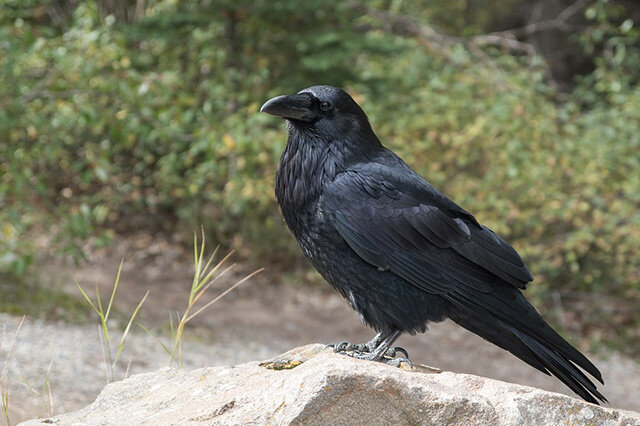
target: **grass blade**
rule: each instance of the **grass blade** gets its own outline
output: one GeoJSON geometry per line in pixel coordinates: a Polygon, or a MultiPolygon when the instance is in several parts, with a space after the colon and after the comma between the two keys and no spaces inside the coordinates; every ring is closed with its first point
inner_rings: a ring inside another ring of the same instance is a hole
{"type": "MultiPolygon", "coordinates": [[[[0,407],[2,410],[2,422],[7,425],[11,424],[9,413],[9,394],[7,381],[8,379],[8,366],[11,355],[17,339],[18,334],[25,320],[25,316],[23,316],[17,327],[12,340],[7,351],[0,376],[0,407]]],[[[3,325],[3,330],[0,336],[0,349],[6,336],[6,329],[3,325]]]]}
{"type": "Polygon", "coordinates": [[[82,295],[96,314],[100,315],[100,312],[93,302],[78,282],[76,280],[76,285],[78,288],[82,295]]]}
{"type": "Polygon", "coordinates": [[[120,277],[123,265],[124,259],[121,259],[121,260],[114,285],[107,309],[107,310],[104,316],[105,317],[105,321],[108,320],[108,319],[113,303],[120,279],[120,277]]]}
{"type": "Polygon", "coordinates": [[[169,348],[163,343],[161,339],[152,332],[148,328],[143,325],[139,323],[136,323],[144,332],[155,340],[169,356],[171,352],[169,348]]]}
{"type": "Polygon", "coordinates": [[[144,303],[149,294],[149,291],[147,291],[144,296],[138,304],[129,320],[124,332],[123,333],[119,347],[116,355],[114,360],[114,364],[116,364],[123,349],[129,332],[132,324],[136,317],[140,309],[144,303]]]}
{"type": "Polygon", "coordinates": [[[192,319],[200,313],[211,305],[219,300],[230,292],[237,287],[264,270],[264,268],[260,268],[245,277],[230,287],[218,296],[200,308],[195,312],[188,317],[187,316],[186,323],[192,319]]]}

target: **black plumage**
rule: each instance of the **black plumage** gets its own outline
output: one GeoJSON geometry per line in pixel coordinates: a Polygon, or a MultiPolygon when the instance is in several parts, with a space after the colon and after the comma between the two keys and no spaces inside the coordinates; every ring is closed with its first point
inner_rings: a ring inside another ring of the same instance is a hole
{"type": "Polygon", "coordinates": [[[281,158],[276,177],[276,195],[286,222],[312,264],[333,287],[344,296],[366,324],[380,333],[366,345],[343,344],[338,348],[355,350],[363,358],[379,360],[384,358],[393,343],[403,331],[412,334],[425,331],[429,322],[437,322],[448,318],[513,354],[545,374],[553,374],[584,399],[594,403],[607,400],[580,368],[602,382],[601,374],[589,360],[554,331],[520,292],[533,278],[519,255],[507,242],[482,225],[468,212],[444,196],[392,152],[384,148],[374,133],[364,112],[346,92],[330,86],[314,86],[292,95],[273,98],[263,105],[261,111],[287,118],[289,139],[281,158]]]}

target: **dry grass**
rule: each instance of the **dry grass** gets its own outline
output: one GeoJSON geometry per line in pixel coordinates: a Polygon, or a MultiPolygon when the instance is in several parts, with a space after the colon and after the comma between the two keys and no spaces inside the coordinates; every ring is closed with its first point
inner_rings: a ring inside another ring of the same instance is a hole
{"type": "Polygon", "coordinates": [[[234,264],[227,266],[225,264],[233,252],[229,253],[216,263],[217,248],[205,261],[205,235],[203,229],[201,243],[198,244],[197,234],[194,234],[194,264],[195,270],[186,307],[182,315],[177,314],[175,317],[170,313],[169,324],[171,335],[171,342],[167,345],[147,328],[140,324],[139,325],[145,332],[154,337],[169,356],[169,365],[176,363],[179,368],[183,368],[183,355],[182,346],[185,326],[194,318],[243,283],[263,270],[263,268],[258,269],[237,282],[213,299],[196,309],[197,304],[211,286],[220,278],[233,268],[234,264]]]}
{"type": "MultiPolygon", "coordinates": [[[[8,378],[9,371],[8,370],[9,362],[11,358],[11,354],[21,327],[26,317],[23,316],[17,328],[9,345],[2,363],[2,370],[0,373],[0,421],[3,426],[8,426],[12,424],[9,416],[9,401],[8,378]]],[[[3,325],[2,333],[0,335],[0,353],[7,339],[6,331],[6,327],[3,325]]]]}
{"type": "Polygon", "coordinates": [[[108,325],[108,321],[112,310],[113,304],[118,287],[123,264],[123,261],[121,261],[116,278],[106,310],[104,310],[98,287],[96,284],[95,295],[96,301],[94,303],[80,284],[76,283],[77,287],[93,310],[98,316],[100,321],[99,332],[104,361],[106,379],[108,383],[112,382],[115,378],[116,370],[118,361],[123,350],[132,325],[140,309],[144,303],[150,291],[147,291],[134,310],[122,335],[118,346],[116,350],[113,349],[108,325]]]}

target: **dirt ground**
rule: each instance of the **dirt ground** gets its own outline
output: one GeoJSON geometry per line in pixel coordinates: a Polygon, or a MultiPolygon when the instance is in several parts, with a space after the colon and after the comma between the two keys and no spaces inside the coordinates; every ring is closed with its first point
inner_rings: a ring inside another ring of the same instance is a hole
{"type": "MultiPolygon", "coordinates": [[[[194,319],[188,331],[184,351],[185,368],[239,363],[269,358],[292,348],[314,342],[368,341],[374,333],[365,327],[343,299],[328,287],[312,288],[269,282],[268,273],[251,279],[194,319]]],[[[91,402],[106,383],[97,324],[73,325],[40,321],[27,318],[20,329],[9,363],[10,411],[12,422],[77,409],[91,402]],[[42,389],[50,363],[49,381],[51,392],[42,389]]],[[[52,260],[42,268],[53,284],[77,295],[76,281],[86,287],[98,286],[102,295],[109,295],[121,257],[125,259],[116,306],[120,312],[130,312],[148,289],[149,297],[141,311],[140,322],[159,333],[167,330],[169,311],[183,311],[192,277],[192,265],[183,251],[165,241],[144,237],[136,237],[113,245],[106,249],[92,253],[87,263],[77,267],[52,260]]],[[[531,368],[508,353],[448,321],[434,326],[424,335],[401,337],[397,344],[406,348],[414,362],[435,366],[445,370],[479,375],[572,395],[562,383],[531,368]]],[[[616,353],[589,355],[602,372],[606,383],[601,389],[612,407],[640,411],[640,365],[616,353]]],[[[170,358],[153,338],[137,329],[127,341],[116,378],[166,366],[170,358]]],[[[238,267],[219,280],[209,292],[209,300],[251,271],[238,267]]],[[[0,327],[5,326],[5,342],[0,359],[0,368],[10,339],[21,319],[0,313],[0,327]]],[[[119,336],[116,332],[111,341],[118,341],[119,336]]]]}

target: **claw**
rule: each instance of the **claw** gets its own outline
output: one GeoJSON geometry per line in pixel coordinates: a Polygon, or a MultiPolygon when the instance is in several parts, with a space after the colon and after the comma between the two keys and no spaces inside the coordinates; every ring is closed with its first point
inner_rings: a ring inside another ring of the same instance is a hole
{"type": "Polygon", "coordinates": [[[392,347],[394,348],[390,348],[384,353],[384,357],[393,358],[395,358],[398,352],[403,354],[405,358],[409,358],[408,352],[403,348],[401,347],[392,347]]]}
{"type": "Polygon", "coordinates": [[[409,358],[401,357],[398,358],[394,358],[390,359],[388,358],[384,358],[380,361],[388,365],[393,366],[399,368],[403,362],[408,364],[412,370],[414,368],[413,364],[409,358]]]}
{"type": "Polygon", "coordinates": [[[400,347],[394,347],[390,349],[385,353],[386,358],[387,357],[394,358],[398,352],[402,353],[404,356],[404,358],[408,359],[409,357],[408,353],[404,348],[400,347]]]}

